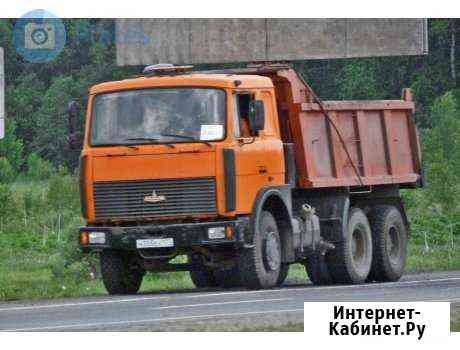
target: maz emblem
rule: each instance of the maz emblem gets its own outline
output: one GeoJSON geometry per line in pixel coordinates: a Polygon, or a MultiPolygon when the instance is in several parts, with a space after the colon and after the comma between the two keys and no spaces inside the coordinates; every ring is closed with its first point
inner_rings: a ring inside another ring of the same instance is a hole
{"type": "Polygon", "coordinates": [[[156,203],[166,201],[166,197],[163,195],[157,195],[155,191],[156,190],[153,190],[151,195],[145,196],[144,198],[144,202],[149,203],[156,203]]]}

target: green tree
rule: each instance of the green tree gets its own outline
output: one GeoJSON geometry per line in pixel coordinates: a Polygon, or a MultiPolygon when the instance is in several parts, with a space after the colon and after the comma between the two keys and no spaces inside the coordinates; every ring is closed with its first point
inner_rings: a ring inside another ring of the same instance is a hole
{"type": "Polygon", "coordinates": [[[66,112],[68,104],[75,96],[81,96],[85,90],[80,81],[75,79],[71,76],[59,76],[54,79],[42,98],[41,105],[36,114],[36,124],[37,134],[31,142],[31,148],[41,156],[51,161],[56,165],[63,164],[67,165],[75,159],[69,157],[68,136],[68,124],[66,112]]]}
{"type": "Polygon", "coordinates": [[[427,200],[434,204],[447,214],[451,214],[458,209],[458,199],[460,192],[460,117],[458,105],[452,93],[450,92],[436,100],[431,110],[432,119],[436,121],[436,126],[431,130],[424,130],[423,154],[428,177],[427,200]]]}
{"type": "Polygon", "coordinates": [[[13,132],[21,138],[24,142],[24,152],[26,155],[34,151],[31,144],[32,140],[41,132],[38,127],[39,123],[37,112],[41,105],[43,97],[46,91],[46,87],[37,74],[33,73],[24,73],[17,77],[15,83],[11,85],[7,85],[6,94],[7,124],[15,124],[15,130],[9,130],[9,133],[13,132]]]}
{"type": "Polygon", "coordinates": [[[356,59],[354,60],[347,61],[337,76],[336,81],[338,93],[338,97],[341,99],[374,99],[379,98],[379,93],[376,75],[376,68],[373,60],[356,59]]]}
{"type": "Polygon", "coordinates": [[[15,132],[16,130],[16,125],[15,121],[7,118],[5,130],[5,135],[4,139],[0,140],[0,158],[6,159],[16,175],[20,171],[24,161],[23,158],[23,145],[22,140],[17,137],[15,132]]]}

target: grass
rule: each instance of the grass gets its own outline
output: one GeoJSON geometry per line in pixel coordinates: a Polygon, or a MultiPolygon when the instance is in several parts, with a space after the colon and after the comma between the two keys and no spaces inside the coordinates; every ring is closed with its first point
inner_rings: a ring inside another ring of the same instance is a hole
{"type": "Polygon", "coordinates": [[[410,245],[406,271],[411,272],[418,272],[440,270],[456,270],[460,269],[460,239],[458,239],[453,248],[449,245],[440,245],[431,247],[427,250],[425,246],[415,245],[410,245]]]}
{"type": "Polygon", "coordinates": [[[452,303],[451,306],[451,332],[460,332],[460,303],[452,303]]]}
{"type": "MultiPolygon", "coordinates": [[[[30,252],[19,255],[11,250],[9,255],[4,253],[0,257],[0,300],[40,299],[47,298],[79,297],[84,296],[102,295],[106,294],[103,284],[99,279],[88,280],[78,276],[79,270],[58,279],[49,264],[49,256],[34,254],[30,252]]],[[[412,272],[420,271],[441,270],[460,269],[460,249],[452,250],[446,247],[436,247],[427,251],[421,246],[410,246],[407,271],[412,272]]],[[[151,273],[146,275],[141,288],[141,292],[150,293],[176,290],[184,290],[194,288],[187,272],[176,272],[172,273],[151,273]]],[[[295,264],[291,266],[288,278],[291,282],[301,283],[308,280],[304,267],[300,264],[295,264]]]]}
{"type": "MultiPolygon", "coordinates": [[[[93,279],[79,278],[71,275],[60,278],[56,277],[45,256],[36,256],[32,258],[28,256],[9,258],[0,257],[1,264],[0,265],[0,300],[42,299],[89,296],[107,295],[101,279],[93,279]]],[[[173,273],[167,273],[147,274],[144,279],[140,292],[155,292],[195,288],[192,283],[186,272],[175,272],[173,273]]]]}

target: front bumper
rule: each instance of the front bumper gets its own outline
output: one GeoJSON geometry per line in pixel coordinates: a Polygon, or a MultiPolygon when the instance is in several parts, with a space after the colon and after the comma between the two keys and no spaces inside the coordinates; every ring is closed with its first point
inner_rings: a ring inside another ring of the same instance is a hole
{"type": "Polygon", "coordinates": [[[245,243],[245,233],[249,226],[249,217],[243,217],[232,220],[188,223],[163,223],[152,225],[124,226],[89,226],[80,228],[79,233],[86,232],[106,232],[106,242],[102,244],[79,244],[82,252],[99,251],[106,249],[131,250],[138,250],[135,243],[139,239],[174,238],[174,251],[186,251],[193,247],[200,246],[229,246],[242,247],[245,243]],[[231,227],[232,233],[231,238],[211,239],[208,236],[208,228],[217,227],[231,227]]]}

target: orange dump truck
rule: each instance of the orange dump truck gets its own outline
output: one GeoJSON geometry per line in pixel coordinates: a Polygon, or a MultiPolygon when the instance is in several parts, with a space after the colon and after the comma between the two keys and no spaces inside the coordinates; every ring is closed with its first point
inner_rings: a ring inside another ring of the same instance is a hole
{"type": "MultiPolygon", "coordinates": [[[[412,114],[414,107],[409,90],[404,90],[402,100],[360,101],[321,101],[293,69],[282,65],[264,65],[232,70],[194,72],[185,67],[159,65],[147,67],[141,77],[96,85],[90,89],[83,149],[81,156],[81,196],[83,215],[87,223],[79,232],[81,250],[99,252],[104,284],[110,294],[137,293],[145,272],[188,270],[196,287],[241,285],[250,288],[269,288],[283,283],[291,263],[303,263],[312,282],[316,284],[350,283],[399,280],[404,270],[408,237],[408,223],[399,191],[403,188],[415,188],[423,185],[419,141],[412,114]],[[172,260],[180,255],[187,257],[178,263],[172,260]]],[[[69,108],[69,119],[75,118],[75,108],[69,108]]]]}

